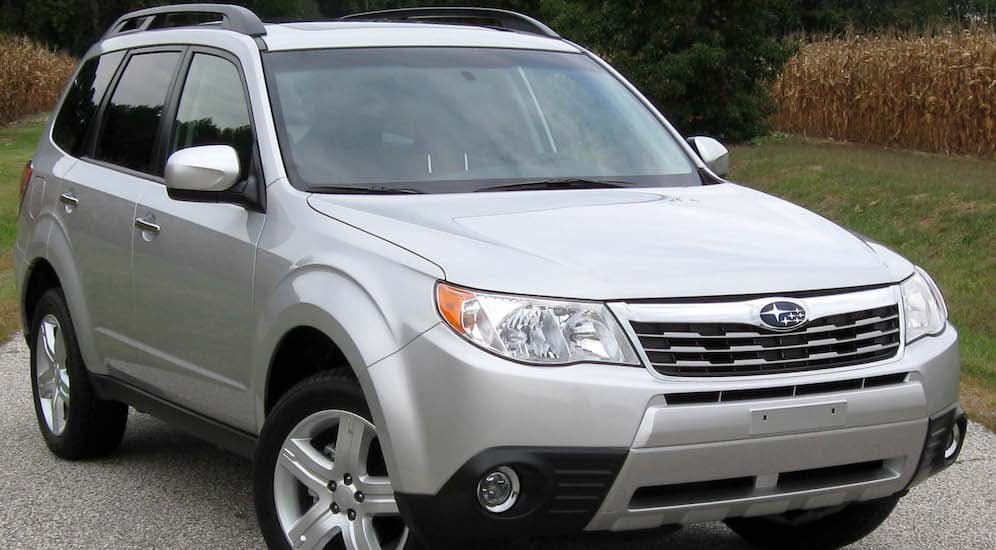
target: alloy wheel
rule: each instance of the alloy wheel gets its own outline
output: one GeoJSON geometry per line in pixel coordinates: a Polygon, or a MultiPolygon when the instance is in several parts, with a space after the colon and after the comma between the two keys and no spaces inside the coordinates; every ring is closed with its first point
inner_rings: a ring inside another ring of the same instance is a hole
{"type": "Polygon", "coordinates": [[[291,548],[303,550],[333,548],[344,548],[348,550],[400,550],[404,547],[410,534],[401,519],[391,484],[387,474],[374,425],[363,417],[347,411],[327,410],[310,415],[295,426],[282,445],[274,473],[274,501],[279,522],[291,548]]]}
{"type": "Polygon", "coordinates": [[[40,324],[36,341],[36,371],[37,393],[41,411],[47,427],[52,434],[59,436],[64,432],[68,421],[70,400],[70,377],[67,362],[66,345],[61,325],[55,315],[49,314],[44,317],[40,324]]]}

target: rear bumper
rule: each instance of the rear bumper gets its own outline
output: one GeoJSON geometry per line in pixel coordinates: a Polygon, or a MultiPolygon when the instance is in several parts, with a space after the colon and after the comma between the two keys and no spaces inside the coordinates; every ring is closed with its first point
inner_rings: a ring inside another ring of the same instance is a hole
{"type": "Polygon", "coordinates": [[[910,345],[896,361],[866,367],[736,380],[662,381],[643,369],[588,365],[559,368],[526,367],[476,349],[441,325],[367,371],[379,402],[376,413],[402,512],[416,531],[432,541],[564,534],[585,531],[621,531],[834,505],[895,495],[944,466],[927,436],[962,415],[957,403],[959,364],[955,329],[910,345]],[[502,464],[523,472],[522,504],[501,515],[486,513],[476,502],[477,483],[484,474],[502,464]],[[790,397],[766,397],[764,392],[741,394],[729,402],[679,404],[664,397],[678,393],[767,389],[794,385],[808,389],[790,397]],[[586,469],[600,472],[589,480],[569,477],[586,469]],[[602,457],[584,467],[562,466],[594,457],[602,457]]]}

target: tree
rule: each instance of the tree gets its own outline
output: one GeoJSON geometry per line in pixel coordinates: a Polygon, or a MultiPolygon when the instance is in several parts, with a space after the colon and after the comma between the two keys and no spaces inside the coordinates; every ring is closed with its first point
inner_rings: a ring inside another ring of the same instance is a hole
{"type": "Polygon", "coordinates": [[[666,0],[658,2],[614,2],[557,0],[543,3],[547,18],[555,28],[562,29],[569,38],[592,47],[637,84],[683,133],[704,133],[735,141],[748,139],[764,132],[772,106],[766,87],[793,52],[777,35],[779,18],[773,15],[775,3],[764,0],[666,0]]]}
{"type": "MultiPolygon", "coordinates": [[[[516,10],[538,17],[569,38],[601,54],[630,79],[686,133],[707,133],[735,141],[748,139],[765,132],[765,122],[772,107],[766,88],[793,51],[783,36],[797,32],[837,33],[852,27],[866,32],[883,27],[915,28],[942,22],[974,23],[991,22],[996,15],[996,0],[512,0],[246,0],[238,3],[254,9],[264,20],[275,21],[322,17],[333,18],[360,11],[416,6],[453,5],[490,6],[516,10]]],[[[163,4],[171,0],[0,0],[0,30],[29,36],[78,55],[83,53],[121,13],[142,7],[163,4]]]]}

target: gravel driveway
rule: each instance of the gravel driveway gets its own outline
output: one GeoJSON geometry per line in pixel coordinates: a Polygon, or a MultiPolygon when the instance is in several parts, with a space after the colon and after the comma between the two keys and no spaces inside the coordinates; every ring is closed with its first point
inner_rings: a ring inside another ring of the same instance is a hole
{"type": "MultiPolygon", "coordinates": [[[[133,413],[121,451],[112,458],[82,463],[61,462],[48,453],[40,437],[32,409],[28,376],[28,351],[19,335],[0,347],[0,493],[0,549],[186,548],[190,549],[262,548],[252,505],[250,463],[193,438],[147,415],[133,413]]],[[[853,548],[870,549],[996,549],[996,435],[976,425],[971,425],[967,445],[957,465],[913,490],[881,529],[853,548]]],[[[650,543],[579,543],[542,546],[576,550],[584,548],[739,549],[747,547],[721,524],[696,525],[650,543]]]]}

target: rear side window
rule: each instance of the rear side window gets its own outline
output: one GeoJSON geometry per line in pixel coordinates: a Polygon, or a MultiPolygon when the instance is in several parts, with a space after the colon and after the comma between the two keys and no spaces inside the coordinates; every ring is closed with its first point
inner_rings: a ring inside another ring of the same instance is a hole
{"type": "Polygon", "coordinates": [[[124,52],[114,52],[90,59],[84,63],[70,87],[53,126],[52,137],[55,143],[66,152],[75,156],[81,155],[89,128],[99,105],[124,55],[124,52]]]}
{"type": "Polygon", "coordinates": [[[185,148],[208,145],[230,145],[237,151],[241,168],[241,180],[245,178],[250,164],[253,145],[253,138],[249,111],[240,74],[236,66],[226,59],[208,54],[196,54],[192,59],[187,77],[183,88],[173,129],[173,140],[169,153],[185,148]]]}
{"type": "Polygon", "coordinates": [[[157,52],[134,55],[130,58],[106,107],[94,158],[130,169],[146,173],[160,173],[159,169],[153,170],[152,164],[156,137],[166,97],[180,58],[180,52],[157,52]]]}

